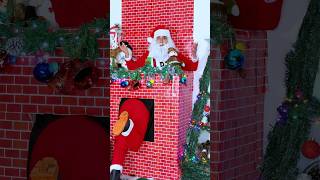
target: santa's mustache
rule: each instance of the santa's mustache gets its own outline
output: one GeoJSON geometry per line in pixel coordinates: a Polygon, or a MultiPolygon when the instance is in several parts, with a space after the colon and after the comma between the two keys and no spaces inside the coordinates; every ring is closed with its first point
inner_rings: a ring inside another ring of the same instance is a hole
{"type": "Polygon", "coordinates": [[[162,56],[167,54],[168,50],[168,48],[169,48],[167,44],[159,45],[161,44],[158,44],[154,45],[151,49],[151,53],[152,51],[154,55],[158,55],[162,56]]]}

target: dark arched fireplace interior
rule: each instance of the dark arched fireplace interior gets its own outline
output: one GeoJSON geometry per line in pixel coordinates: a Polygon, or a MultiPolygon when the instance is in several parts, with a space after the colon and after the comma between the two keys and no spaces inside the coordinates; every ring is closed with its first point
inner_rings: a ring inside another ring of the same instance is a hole
{"type": "Polygon", "coordinates": [[[36,119],[31,132],[29,143],[29,150],[27,168],[27,178],[32,180],[31,176],[41,176],[36,173],[36,164],[38,165],[41,159],[48,157],[55,159],[58,167],[57,179],[62,180],[106,179],[108,178],[109,164],[109,118],[105,117],[79,116],[81,115],[62,116],[47,114],[37,114],[35,117],[36,119]]]}

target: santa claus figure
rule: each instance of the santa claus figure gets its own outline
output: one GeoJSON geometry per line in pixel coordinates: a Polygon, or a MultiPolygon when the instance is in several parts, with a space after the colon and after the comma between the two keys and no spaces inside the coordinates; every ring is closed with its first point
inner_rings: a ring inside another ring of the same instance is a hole
{"type": "MultiPolygon", "coordinates": [[[[160,25],[162,26],[157,26],[151,33],[151,37],[148,38],[149,46],[148,51],[141,57],[136,60],[132,60],[127,62],[128,69],[130,70],[134,70],[138,68],[142,67],[146,64],[146,60],[150,57],[154,60],[151,62],[154,67],[158,67],[160,68],[166,65],[166,61],[170,58],[169,49],[169,48],[173,48],[177,50],[177,49],[171,37],[171,35],[169,29],[164,26],[160,25]]],[[[184,65],[181,69],[188,71],[196,71],[198,66],[198,59],[196,56],[196,52],[197,48],[196,43],[193,47],[190,57],[185,56],[179,52],[178,51],[177,59],[184,65]]]]}
{"type": "Polygon", "coordinates": [[[137,99],[127,99],[121,106],[119,112],[119,118],[115,124],[113,130],[113,135],[115,136],[114,151],[113,155],[112,164],[110,167],[110,180],[120,180],[120,176],[121,176],[126,155],[129,150],[137,152],[142,144],[146,133],[149,120],[150,116],[150,113],[147,107],[141,100],[137,99]]]}
{"type": "Polygon", "coordinates": [[[29,0],[27,4],[29,6],[35,7],[35,9],[37,16],[41,17],[48,21],[49,22],[51,27],[54,28],[58,28],[59,26],[57,22],[56,21],[55,17],[55,13],[53,12],[51,0],[29,0]]]}

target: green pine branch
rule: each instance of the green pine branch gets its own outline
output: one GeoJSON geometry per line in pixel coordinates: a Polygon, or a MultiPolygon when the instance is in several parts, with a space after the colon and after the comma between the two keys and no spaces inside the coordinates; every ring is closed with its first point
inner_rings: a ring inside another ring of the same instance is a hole
{"type": "MultiPolygon", "coordinates": [[[[39,20],[39,19],[27,21],[11,23],[7,14],[0,13],[0,37],[7,39],[14,37],[19,37],[23,38],[24,46],[23,50],[25,54],[30,54],[34,53],[39,50],[50,52],[54,52],[57,47],[62,47],[66,55],[73,59],[77,59],[84,60],[90,59],[94,60],[99,56],[99,52],[98,48],[97,38],[104,35],[108,35],[109,25],[108,19],[95,19],[92,23],[84,24],[80,27],[78,31],[73,32],[69,32],[61,29],[55,31],[51,31],[48,22],[43,20],[39,20]]],[[[6,41],[0,41],[0,47],[5,47],[6,41]]]]}
{"type": "Polygon", "coordinates": [[[295,97],[295,92],[300,89],[307,100],[290,103],[289,112],[289,117],[286,125],[275,125],[268,136],[268,141],[269,141],[261,168],[262,174],[264,180],[295,180],[298,173],[297,164],[300,157],[300,149],[304,141],[308,138],[311,126],[311,118],[320,115],[320,102],[312,97],[314,83],[318,69],[318,65],[320,58],[320,48],[319,44],[320,40],[320,24],[319,20],[320,16],[320,1],[316,0],[311,0],[300,30],[294,49],[289,52],[286,57],[286,65],[287,69],[286,74],[287,98],[291,100],[295,97]]]}

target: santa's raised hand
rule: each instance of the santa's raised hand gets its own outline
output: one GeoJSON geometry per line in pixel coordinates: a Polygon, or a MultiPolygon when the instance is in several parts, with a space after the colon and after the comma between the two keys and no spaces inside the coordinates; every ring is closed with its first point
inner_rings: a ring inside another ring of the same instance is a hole
{"type": "Polygon", "coordinates": [[[196,42],[194,42],[192,46],[192,52],[191,50],[192,54],[192,58],[193,62],[199,61],[198,60],[197,55],[198,43],[196,42]]]}

